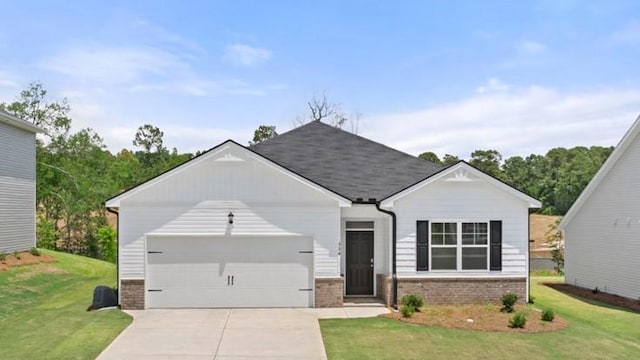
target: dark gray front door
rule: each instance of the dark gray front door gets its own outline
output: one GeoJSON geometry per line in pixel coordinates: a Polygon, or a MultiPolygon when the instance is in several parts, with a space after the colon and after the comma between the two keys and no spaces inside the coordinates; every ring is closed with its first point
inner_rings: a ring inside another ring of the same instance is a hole
{"type": "Polygon", "coordinates": [[[373,231],[347,231],[346,236],[346,295],[374,295],[373,286],[374,282],[373,277],[374,235],[373,231]]]}

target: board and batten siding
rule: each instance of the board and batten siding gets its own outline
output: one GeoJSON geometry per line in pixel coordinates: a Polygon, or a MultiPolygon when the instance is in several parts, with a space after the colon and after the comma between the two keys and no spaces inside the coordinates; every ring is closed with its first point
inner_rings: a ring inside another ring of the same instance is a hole
{"type": "Polygon", "coordinates": [[[1,122],[0,124],[0,253],[28,250],[36,245],[35,225],[35,204],[36,200],[35,167],[36,156],[35,151],[35,134],[1,122]]]}
{"type": "MultiPolygon", "coordinates": [[[[398,220],[397,257],[397,270],[399,276],[428,275],[428,272],[416,272],[416,220],[439,221],[446,220],[457,221],[484,222],[495,220],[502,220],[502,272],[490,272],[496,276],[527,276],[528,218],[528,204],[499,188],[480,179],[469,181],[447,181],[443,179],[427,185],[406,196],[395,201],[394,208],[398,220]]],[[[439,271],[432,274],[440,277],[453,276],[486,276],[489,272],[443,272],[439,271]]]]}
{"type": "Polygon", "coordinates": [[[640,136],[634,139],[565,228],[565,283],[593,289],[597,287],[602,291],[634,299],[640,298],[640,136]]]}
{"type": "Polygon", "coordinates": [[[239,150],[232,154],[235,161],[222,161],[211,158],[182,171],[177,172],[121,201],[119,220],[120,272],[123,279],[144,279],[144,239],[146,234],[205,234],[220,236],[264,235],[264,240],[269,241],[269,236],[305,236],[314,238],[314,260],[315,276],[339,276],[340,208],[335,200],[279,171],[245,155],[239,150]],[[234,213],[234,225],[228,224],[228,212],[234,213]]]}

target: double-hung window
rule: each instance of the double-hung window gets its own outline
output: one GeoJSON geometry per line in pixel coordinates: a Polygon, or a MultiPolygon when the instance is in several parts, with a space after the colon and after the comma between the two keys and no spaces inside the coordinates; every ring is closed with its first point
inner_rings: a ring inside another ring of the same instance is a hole
{"type": "Polygon", "coordinates": [[[432,222],[430,228],[430,238],[431,270],[489,270],[489,245],[488,222],[459,222],[432,222]]]}

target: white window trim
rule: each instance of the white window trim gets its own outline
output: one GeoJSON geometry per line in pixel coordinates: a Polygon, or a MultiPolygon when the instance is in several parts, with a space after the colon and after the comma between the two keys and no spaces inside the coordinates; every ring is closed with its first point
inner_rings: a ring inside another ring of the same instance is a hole
{"type": "Polygon", "coordinates": [[[429,272],[439,273],[464,272],[462,273],[485,272],[490,272],[490,220],[486,220],[451,219],[437,219],[435,220],[429,220],[428,232],[429,260],[429,272]],[[462,245],[462,223],[487,223],[487,245],[462,245]],[[431,245],[432,233],[432,223],[456,223],[456,245],[431,245]],[[474,269],[462,270],[462,249],[464,248],[484,248],[487,250],[486,269],[474,269]],[[456,269],[433,269],[432,253],[431,249],[434,248],[456,248],[456,269]]]}

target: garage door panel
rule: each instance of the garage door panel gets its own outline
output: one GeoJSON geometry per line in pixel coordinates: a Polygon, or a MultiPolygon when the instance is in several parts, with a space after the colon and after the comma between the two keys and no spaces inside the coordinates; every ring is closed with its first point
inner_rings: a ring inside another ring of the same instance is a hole
{"type": "Polygon", "coordinates": [[[148,237],[147,242],[146,286],[147,290],[147,307],[153,308],[244,307],[308,307],[312,305],[312,267],[313,255],[311,251],[313,242],[310,238],[296,237],[277,238],[273,237],[170,237],[148,237]]]}

